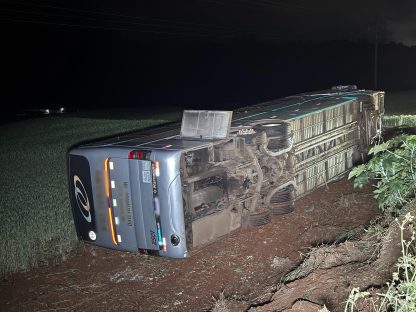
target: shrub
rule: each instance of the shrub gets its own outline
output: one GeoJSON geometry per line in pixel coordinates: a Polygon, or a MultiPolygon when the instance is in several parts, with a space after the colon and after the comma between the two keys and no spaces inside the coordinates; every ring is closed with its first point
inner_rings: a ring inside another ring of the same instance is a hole
{"type": "Polygon", "coordinates": [[[371,181],[375,181],[375,185],[374,196],[378,201],[379,206],[383,212],[391,214],[397,214],[398,209],[408,202],[409,199],[415,197],[416,185],[416,135],[403,135],[392,139],[384,143],[377,145],[370,149],[369,154],[373,156],[369,162],[355,167],[350,173],[348,179],[354,178],[354,187],[361,187],[371,181]]]}
{"type": "MultiPolygon", "coordinates": [[[[374,157],[367,163],[356,167],[349,173],[349,179],[354,178],[354,187],[361,187],[371,181],[375,181],[375,190],[373,191],[381,209],[388,214],[396,214],[411,198],[415,197],[416,187],[416,135],[401,135],[386,142],[373,147],[368,153],[374,157]]],[[[393,273],[392,281],[387,283],[387,289],[385,293],[377,294],[377,303],[373,300],[373,310],[378,312],[385,311],[396,311],[405,312],[416,311],[416,257],[414,251],[415,239],[415,231],[413,231],[410,240],[404,240],[404,231],[407,226],[413,226],[414,217],[409,213],[405,215],[404,221],[400,223],[402,254],[397,263],[397,271],[393,273]]],[[[353,311],[359,299],[369,296],[369,292],[363,292],[355,287],[351,292],[344,311],[353,311]]]]}

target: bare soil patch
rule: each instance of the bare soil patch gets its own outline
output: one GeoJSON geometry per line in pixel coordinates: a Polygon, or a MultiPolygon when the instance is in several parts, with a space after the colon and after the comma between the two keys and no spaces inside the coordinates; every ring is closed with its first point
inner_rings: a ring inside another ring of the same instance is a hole
{"type": "MultiPolygon", "coordinates": [[[[224,303],[224,311],[244,311],[249,309],[263,311],[280,311],[270,305],[273,299],[286,289],[278,287],[283,276],[300,264],[311,247],[343,242],[362,232],[365,226],[380,213],[369,187],[358,190],[353,188],[352,182],[345,179],[332,183],[297,201],[293,213],[274,217],[271,223],[260,227],[239,229],[219,241],[192,253],[190,258],[182,260],[159,258],[130,253],[125,253],[84,245],[77,255],[57,265],[41,267],[26,273],[15,274],[0,283],[0,304],[3,311],[53,311],[57,310],[64,311],[211,311],[219,298],[227,299],[224,303]]],[[[316,306],[313,302],[324,302],[311,300],[316,279],[320,278],[326,281],[327,287],[324,291],[342,294],[332,299],[330,306],[336,309],[346,300],[345,293],[356,283],[351,278],[359,278],[359,268],[364,265],[368,255],[348,254],[348,245],[340,244],[340,257],[331,260],[335,267],[338,271],[328,271],[319,264],[301,280],[309,279],[303,288],[284,287],[297,290],[301,299],[286,305],[282,309],[294,308],[298,311],[312,311],[310,306],[316,306]],[[354,277],[348,272],[356,272],[354,277]]],[[[296,283],[299,279],[295,279],[290,283],[296,283]]]]}
{"type": "Polygon", "coordinates": [[[386,217],[378,219],[369,228],[352,239],[338,244],[316,247],[306,256],[303,262],[283,278],[283,283],[279,284],[271,299],[263,305],[251,308],[250,312],[281,311],[317,311],[324,306],[335,312],[345,311],[346,302],[353,288],[369,293],[364,297],[359,299],[354,303],[354,311],[369,312],[375,311],[373,304],[379,305],[382,298],[379,294],[383,294],[386,289],[386,282],[391,280],[393,272],[397,272],[397,262],[402,253],[402,238],[408,242],[414,234],[414,224],[405,218],[407,213],[411,216],[415,216],[416,210],[416,201],[412,201],[406,205],[398,218],[386,217]],[[301,302],[307,306],[307,310],[302,310],[301,302]]]}

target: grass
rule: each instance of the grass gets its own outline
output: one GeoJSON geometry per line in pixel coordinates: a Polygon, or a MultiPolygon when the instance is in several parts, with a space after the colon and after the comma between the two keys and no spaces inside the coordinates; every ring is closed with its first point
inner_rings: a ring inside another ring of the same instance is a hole
{"type": "Polygon", "coordinates": [[[412,126],[416,126],[416,116],[413,114],[416,114],[416,90],[410,90],[406,91],[386,92],[385,99],[385,115],[383,118],[383,126],[388,127],[412,126]]]}
{"type": "Polygon", "coordinates": [[[83,118],[67,116],[60,116],[40,118],[7,124],[0,126],[0,178],[2,182],[0,186],[0,219],[4,222],[0,228],[0,277],[5,277],[8,273],[26,270],[34,266],[64,257],[73,249],[77,241],[69,203],[67,172],[67,152],[71,146],[85,140],[89,140],[118,133],[122,133],[178,119],[180,114],[176,113],[163,114],[158,113],[158,120],[153,119],[149,116],[141,120],[116,120],[83,118]]]}
{"type": "Polygon", "coordinates": [[[416,115],[387,115],[383,116],[383,126],[387,128],[402,127],[415,127],[416,125],[416,115]]]}

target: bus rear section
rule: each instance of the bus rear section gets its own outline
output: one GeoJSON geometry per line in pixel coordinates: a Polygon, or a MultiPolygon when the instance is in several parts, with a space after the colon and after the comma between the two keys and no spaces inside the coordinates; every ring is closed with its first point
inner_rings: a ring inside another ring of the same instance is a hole
{"type": "Polygon", "coordinates": [[[97,246],[126,251],[139,251],[147,254],[177,258],[185,258],[187,254],[184,217],[182,203],[181,186],[179,170],[180,152],[176,151],[162,151],[136,150],[111,146],[98,146],[94,147],[80,147],[72,149],[69,154],[69,173],[71,206],[77,233],[79,239],[97,246]]]}

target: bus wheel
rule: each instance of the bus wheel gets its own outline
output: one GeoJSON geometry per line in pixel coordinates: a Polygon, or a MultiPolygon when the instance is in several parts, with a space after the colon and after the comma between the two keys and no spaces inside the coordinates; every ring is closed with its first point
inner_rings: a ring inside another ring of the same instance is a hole
{"type": "Polygon", "coordinates": [[[294,210],[294,205],[293,201],[289,201],[284,203],[271,205],[271,209],[270,207],[271,213],[273,215],[281,215],[293,212],[294,210]]]}
{"type": "Polygon", "coordinates": [[[264,225],[270,222],[271,220],[271,214],[270,209],[263,209],[258,211],[250,212],[244,217],[244,225],[248,227],[251,227],[264,225]]]}

